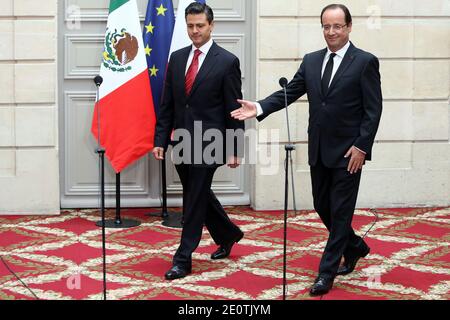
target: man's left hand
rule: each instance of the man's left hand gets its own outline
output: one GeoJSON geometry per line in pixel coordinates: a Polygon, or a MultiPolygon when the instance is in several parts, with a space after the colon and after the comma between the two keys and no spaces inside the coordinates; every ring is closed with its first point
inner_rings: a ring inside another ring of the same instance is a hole
{"type": "Polygon", "coordinates": [[[345,157],[346,158],[350,157],[349,165],[347,170],[352,174],[356,173],[360,170],[361,170],[364,164],[366,155],[355,147],[353,145],[346,154],[345,157]]]}
{"type": "Polygon", "coordinates": [[[234,169],[235,168],[239,167],[241,160],[240,158],[234,156],[230,156],[228,157],[227,166],[234,169]]]}

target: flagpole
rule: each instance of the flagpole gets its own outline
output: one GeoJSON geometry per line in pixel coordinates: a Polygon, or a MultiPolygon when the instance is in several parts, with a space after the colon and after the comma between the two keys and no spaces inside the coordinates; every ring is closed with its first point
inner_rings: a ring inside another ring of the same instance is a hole
{"type": "Polygon", "coordinates": [[[164,160],[162,162],[162,191],[163,195],[162,208],[162,216],[163,220],[162,225],[167,227],[176,228],[182,228],[182,221],[183,215],[178,213],[170,212],[167,209],[167,185],[166,180],[167,182],[166,175],[166,156],[164,156],[164,160]]]}
{"type": "Polygon", "coordinates": [[[164,226],[174,228],[182,228],[182,214],[176,212],[172,212],[168,210],[167,201],[167,181],[166,158],[166,154],[161,162],[160,160],[161,165],[160,169],[161,175],[161,191],[162,195],[161,204],[161,212],[152,212],[145,214],[145,216],[152,217],[159,217],[163,219],[162,224],[164,226]]]}
{"type": "Polygon", "coordinates": [[[166,164],[165,155],[164,158],[162,162],[161,163],[162,185],[162,207],[161,216],[164,220],[168,218],[169,217],[169,213],[167,211],[167,189],[166,168],[166,164]]]}
{"type": "MultiPolygon", "coordinates": [[[[163,96],[165,75],[170,54],[174,28],[175,24],[175,18],[172,0],[149,0],[148,2],[143,34],[147,57],[147,66],[149,71],[153,101],[156,118],[159,114],[159,108],[163,96]]],[[[173,212],[169,212],[167,206],[167,175],[166,168],[167,162],[163,160],[159,169],[161,181],[160,180],[161,192],[161,211],[148,213],[144,216],[159,217],[163,219],[162,225],[174,228],[182,228],[181,222],[182,218],[180,213],[173,212]]],[[[184,0],[179,2],[179,7],[185,7],[184,0]]],[[[181,24],[184,20],[184,13],[179,17],[182,17],[181,24]]],[[[183,29],[186,30],[186,25],[183,29]]]]}
{"type": "MultiPolygon", "coordinates": [[[[132,219],[122,219],[121,216],[121,182],[120,184],[121,178],[121,172],[116,173],[116,215],[115,219],[105,221],[105,227],[115,229],[122,229],[136,227],[142,224],[140,221],[132,219]]],[[[102,221],[99,221],[95,224],[98,226],[102,226],[102,221]]]]}

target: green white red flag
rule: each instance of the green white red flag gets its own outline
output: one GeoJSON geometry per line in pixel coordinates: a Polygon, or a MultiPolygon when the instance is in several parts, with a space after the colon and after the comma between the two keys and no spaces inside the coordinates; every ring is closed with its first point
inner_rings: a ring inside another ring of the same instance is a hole
{"type": "Polygon", "coordinates": [[[136,0],[111,0],[110,4],[102,63],[100,72],[103,82],[99,90],[99,101],[95,108],[91,130],[94,136],[98,139],[98,123],[100,123],[100,144],[105,150],[105,154],[117,174],[132,163],[148,153],[153,147],[154,133],[156,120],[155,116],[151,89],[139,17],[136,0]],[[99,113],[99,121],[96,120],[99,113]]]}

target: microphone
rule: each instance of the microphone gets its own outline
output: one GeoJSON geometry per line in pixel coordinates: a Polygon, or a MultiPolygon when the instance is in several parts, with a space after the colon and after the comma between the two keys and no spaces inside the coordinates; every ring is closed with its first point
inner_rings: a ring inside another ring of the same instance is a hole
{"type": "Polygon", "coordinates": [[[279,79],[279,82],[280,86],[284,88],[288,84],[288,80],[284,77],[283,77],[279,79]]]}
{"type": "Polygon", "coordinates": [[[99,75],[97,75],[93,80],[97,87],[99,87],[102,83],[103,82],[103,78],[99,75]]]}

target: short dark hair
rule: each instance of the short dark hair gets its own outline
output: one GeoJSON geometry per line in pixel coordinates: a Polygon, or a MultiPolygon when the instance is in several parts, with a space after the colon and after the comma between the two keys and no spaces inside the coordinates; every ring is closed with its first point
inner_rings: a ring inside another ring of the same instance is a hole
{"type": "Polygon", "coordinates": [[[185,17],[186,19],[188,15],[192,15],[205,14],[209,23],[211,24],[214,19],[214,17],[213,10],[205,3],[193,2],[186,8],[185,13],[185,17]]]}
{"type": "Polygon", "coordinates": [[[344,12],[346,24],[348,24],[352,23],[352,18],[351,14],[349,10],[345,5],[339,4],[331,4],[327,6],[322,10],[320,18],[321,20],[321,25],[323,25],[322,20],[324,12],[330,9],[340,9],[344,12]]]}

